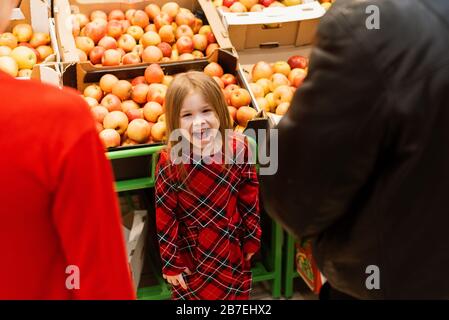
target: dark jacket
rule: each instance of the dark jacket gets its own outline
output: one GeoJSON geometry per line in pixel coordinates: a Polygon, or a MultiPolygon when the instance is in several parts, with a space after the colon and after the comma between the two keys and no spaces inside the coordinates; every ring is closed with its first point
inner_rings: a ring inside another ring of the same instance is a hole
{"type": "Polygon", "coordinates": [[[284,226],[298,237],[312,239],[314,254],[320,268],[334,288],[357,298],[380,299],[449,298],[449,5],[448,0],[387,0],[365,1],[338,0],[323,18],[318,29],[316,46],[312,51],[308,77],[295,95],[290,109],[279,124],[279,168],[276,175],[260,177],[265,206],[271,215],[280,220],[284,226]],[[370,14],[366,13],[367,5],[376,4],[380,13],[380,30],[367,30],[365,23],[370,14]],[[371,265],[378,266],[380,273],[380,289],[367,290],[366,281],[373,272],[366,269],[371,265]]]}

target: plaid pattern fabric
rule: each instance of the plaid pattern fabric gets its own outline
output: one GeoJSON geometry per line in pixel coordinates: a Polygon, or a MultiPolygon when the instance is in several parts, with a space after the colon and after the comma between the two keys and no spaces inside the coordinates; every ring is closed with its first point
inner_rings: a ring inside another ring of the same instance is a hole
{"type": "MultiPolygon", "coordinates": [[[[156,182],[156,219],[160,252],[163,264],[163,273],[169,275],[179,274],[187,267],[192,271],[191,275],[184,275],[188,289],[184,290],[180,285],[172,288],[173,299],[225,300],[248,299],[251,288],[251,278],[250,263],[244,260],[246,253],[253,253],[259,251],[261,234],[259,210],[259,186],[255,166],[247,161],[242,165],[234,163],[225,168],[219,163],[206,164],[199,162],[184,165],[187,175],[182,182],[176,167],[170,163],[167,153],[162,152],[158,164],[156,182]]],[[[235,137],[232,141],[236,157],[243,151],[247,160],[249,151],[246,143],[237,143],[244,140],[235,137]]]]}

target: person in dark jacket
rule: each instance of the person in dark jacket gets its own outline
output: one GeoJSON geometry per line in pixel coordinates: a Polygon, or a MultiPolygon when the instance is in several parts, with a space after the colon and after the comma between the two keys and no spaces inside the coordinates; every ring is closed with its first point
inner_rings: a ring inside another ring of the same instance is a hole
{"type": "Polygon", "coordinates": [[[449,186],[449,1],[445,0],[338,0],[323,18],[318,28],[316,45],[312,51],[308,77],[295,95],[290,109],[279,124],[279,170],[274,176],[261,176],[262,194],[267,211],[299,239],[311,239],[318,266],[334,289],[358,299],[449,299],[449,293],[449,186]],[[372,20],[370,4],[377,7],[379,28],[368,28],[372,20]]]}

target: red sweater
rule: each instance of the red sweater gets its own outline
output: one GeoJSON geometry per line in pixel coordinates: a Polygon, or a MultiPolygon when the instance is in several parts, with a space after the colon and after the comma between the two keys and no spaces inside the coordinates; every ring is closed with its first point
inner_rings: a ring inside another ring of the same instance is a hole
{"type": "Polygon", "coordinates": [[[131,299],[135,297],[127,264],[117,199],[113,189],[113,179],[110,165],[106,158],[92,118],[87,106],[75,92],[55,88],[30,81],[16,80],[0,72],[0,253],[0,299],[131,299]],[[71,265],[79,267],[79,289],[67,289],[66,282],[73,284],[73,270],[66,274],[66,268],[71,265]]]}

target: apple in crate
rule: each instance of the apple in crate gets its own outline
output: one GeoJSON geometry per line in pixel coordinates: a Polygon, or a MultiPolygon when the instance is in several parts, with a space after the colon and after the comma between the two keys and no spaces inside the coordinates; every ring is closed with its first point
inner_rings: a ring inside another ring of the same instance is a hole
{"type": "Polygon", "coordinates": [[[120,146],[121,139],[120,135],[116,130],[110,129],[103,129],[99,134],[100,139],[102,142],[105,148],[116,147],[120,146]]]}
{"type": "Polygon", "coordinates": [[[151,133],[151,127],[146,120],[142,119],[135,119],[130,122],[128,126],[127,133],[129,138],[139,143],[143,143],[147,141],[148,141],[149,138],[151,133]]]}
{"type": "Polygon", "coordinates": [[[1,57],[0,58],[0,70],[8,74],[13,77],[17,77],[18,76],[19,68],[17,62],[11,57],[7,56],[3,56],[1,57]]]}
{"type": "Polygon", "coordinates": [[[112,129],[116,130],[119,134],[123,134],[126,130],[128,126],[128,118],[124,112],[120,111],[112,111],[105,116],[103,123],[104,128],[107,129],[112,129]]]}

